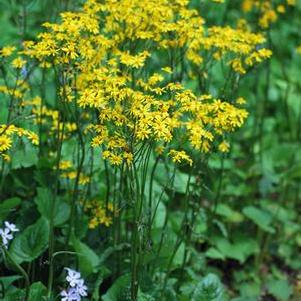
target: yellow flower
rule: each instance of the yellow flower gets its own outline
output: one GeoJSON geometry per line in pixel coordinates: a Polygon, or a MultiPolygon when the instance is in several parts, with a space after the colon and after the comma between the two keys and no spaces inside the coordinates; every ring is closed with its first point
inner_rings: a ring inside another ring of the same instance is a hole
{"type": "Polygon", "coordinates": [[[155,150],[158,155],[162,155],[164,151],[164,146],[160,145],[162,146],[157,146],[155,150]]]}
{"type": "Polygon", "coordinates": [[[61,162],[60,160],[59,168],[60,170],[64,170],[68,169],[72,167],[72,162],[68,160],[62,160],[61,162]]]}
{"type": "Polygon", "coordinates": [[[220,143],[218,147],[219,151],[224,152],[222,153],[229,152],[229,150],[230,146],[228,142],[224,141],[221,143],[220,143]]]}
{"type": "Polygon", "coordinates": [[[246,104],[246,100],[242,97],[238,97],[236,100],[236,103],[240,105],[242,105],[246,104]]]}
{"type": "Polygon", "coordinates": [[[26,61],[24,60],[20,57],[17,58],[12,61],[12,66],[17,69],[21,69],[24,65],[25,67],[26,61]]]}
{"type": "Polygon", "coordinates": [[[277,8],[277,12],[279,13],[283,13],[281,14],[285,13],[286,10],[284,5],[278,5],[277,8]]]}
{"type": "Polygon", "coordinates": [[[100,224],[104,224],[107,228],[108,227],[112,224],[112,218],[104,215],[100,217],[99,220],[100,224]]]}
{"type": "Polygon", "coordinates": [[[294,6],[295,4],[296,6],[296,0],[287,0],[288,5],[294,6]]]}
{"type": "Polygon", "coordinates": [[[85,185],[89,183],[90,181],[90,177],[85,175],[80,175],[79,182],[80,185],[85,185]]]}
{"type": "Polygon", "coordinates": [[[125,65],[130,67],[137,68],[143,67],[145,62],[146,58],[150,56],[150,54],[148,51],[144,51],[141,53],[137,55],[130,55],[128,51],[126,52],[120,52],[120,59],[121,63],[125,65]]]}
{"type": "Polygon", "coordinates": [[[27,138],[31,141],[33,145],[39,145],[39,138],[37,134],[30,131],[26,131],[28,130],[24,131],[24,136],[25,134],[27,138]]]}
{"type": "Polygon", "coordinates": [[[191,158],[187,155],[185,151],[177,151],[173,149],[172,148],[169,152],[170,157],[171,157],[173,162],[176,163],[183,163],[181,162],[185,161],[191,166],[193,162],[191,158]]]}
{"type": "Polygon", "coordinates": [[[15,47],[7,46],[5,47],[3,47],[0,51],[0,56],[4,57],[8,57],[9,56],[14,52],[16,48],[15,47]]]}
{"type": "Polygon", "coordinates": [[[4,161],[9,162],[11,161],[11,157],[9,155],[5,154],[2,153],[1,155],[4,161]]]}
{"type": "Polygon", "coordinates": [[[99,225],[103,225],[107,227],[109,227],[112,223],[113,205],[112,203],[108,203],[108,210],[105,209],[105,206],[103,202],[95,200],[91,201],[88,201],[84,207],[84,211],[89,213],[88,214],[92,217],[91,218],[89,222],[89,227],[90,229],[94,229],[99,225]]]}
{"type": "Polygon", "coordinates": [[[10,149],[12,145],[12,141],[11,138],[6,135],[1,135],[0,138],[0,152],[2,152],[6,151],[10,149]]]}
{"type": "Polygon", "coordinates": [[[172,69],[171,68],[167,66],[168,67],[165,67],[161,68],[161,70],[167,73],[171,74],[172,73],[172,69]]]}
{"type": "Polygon", "coordinates": [[[99,223],[97,218],[95,217],[93,218],[89,221],[89,225],[88,225],[90,229],[95,229],[98,225],[99,223]]]}
{"type": "Polygon", "coordinates": [[[18,127],[14,125],[10,125],[0,124],[0,153],[9,150],[11,147],[13,142],[12,138],[15,134],[20,137],[24,136],[30,140],[32,144],[37,145],[38,143],[38,137],[34,132],[18,127]]]}
{"type": "Polygon", "coordinates": [[[127,164],[130,165],[132,163],[133,159],[133,154],[129,152],[125,152],[124,154],[123,152],[123,157],[127,164]]]}

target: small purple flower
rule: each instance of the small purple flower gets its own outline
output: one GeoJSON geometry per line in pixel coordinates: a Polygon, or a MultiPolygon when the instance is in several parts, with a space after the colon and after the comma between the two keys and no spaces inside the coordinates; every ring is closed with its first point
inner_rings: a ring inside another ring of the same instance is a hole
{"type": "Polygon", "coordinates": [[[77,286],[75,288],[78,294],[83,297],[87,296],[87,287],[88,286],[84,285],[84,281],[85,280],[81,279],[77,282],[77,286]]]}
{"type": "Polygon", "coordinates": [[[67,275],[66,279],[69,283],[71,287],[75,287],[80,279],[81,276],[79,272],[73,270],[68,268],[64,268],[68,271],[68,277],[67,275]]]}
{"type": "Polygon", "coordinates": [[[28,72],[26,66],[23,66],[21,70],[21,74],[23,78],[26,78],[28,74],[28,72]]]}
{"type": "Polygon", "coordinates": [[[62,291],[60,295],[61,295],[62,298],[61,301],[80,301],[81,298],[79,294],[78,294],[74,288],[70,288],[70,289],[62,291]]]}
{"type": "Polygon", "coordinates": [[[81,297],[85,297],[88,295],[87,290],[88,289],[86,285],[85,286],[84,281],[85,280],[81,279],[81,274],[78,272],[69,268],[64,268],[67,272],[66,281],[67,281],[69,285],[67,289],[61,292],[61,297],[62,297],[61,301],[81,301],[81,297]]]}

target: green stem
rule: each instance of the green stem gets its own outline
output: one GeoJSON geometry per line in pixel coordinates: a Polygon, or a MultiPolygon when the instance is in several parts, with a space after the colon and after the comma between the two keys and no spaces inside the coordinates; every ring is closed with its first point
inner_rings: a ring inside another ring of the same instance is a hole
{"type": "Polygon", "coordinates": [[[5,255],[18,270],[21,273],[25,280],[25,286],[26,286],[25,290],[25,294],[24,301],[29,301],[30,286],[30,282],[29,277],[25,270],[14,260],[5,247],[2,247],[2,249],[5,255]]]}

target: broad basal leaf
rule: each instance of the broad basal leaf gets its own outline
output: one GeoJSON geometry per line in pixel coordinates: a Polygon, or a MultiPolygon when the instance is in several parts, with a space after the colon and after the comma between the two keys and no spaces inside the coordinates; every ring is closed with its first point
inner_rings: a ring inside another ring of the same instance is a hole
{"type": "MultiPolygon", "coordinates": [[[[42,216],[43,216],[49,221],[51,216],[51,212],[52,202],[54,201],[52,195],[48,189],[46,188],[39,188],[37,189],[38,193],[37,196],[34,201],[37,204],[38,210],[42,216]]],[[[59,199],[56,199],[54,208],[53,212],[54,220],[54,226],[58,226],[64,223],[68,220],[70,213],[70,208],[68,204],[59,199]]]]}
{"type": "Polygon", "coordinates": [[[74,236],[73,236],[71,240],[71,243],[78,256],[79,264],[80,271],[86,276],[97,271],[97,268],[100,263],[100,259],[92,249],[88,246],[79,240],[74,236]]]}
{"type": "Polygon", "coordinates": [[[29,262],[40,256],[48,246],[49,229],[49,225],[46,219],[42,217],[34,224],[28,227],[20,234],[16,236],[11,245],[9,251],[14,260],[19,263],[25,262],[29,262]]]}

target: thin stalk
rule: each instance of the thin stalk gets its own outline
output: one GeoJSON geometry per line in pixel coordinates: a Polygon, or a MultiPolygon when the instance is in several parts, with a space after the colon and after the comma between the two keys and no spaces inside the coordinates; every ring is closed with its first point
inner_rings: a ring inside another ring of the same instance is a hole
{"type": "Polygon", "coordinates": [[[2,249],[5,255],[17,269],[22,275],[24,277],[25,281],[25,294],[24,301],[30,301],[29,298],[30,286],[30,282],[29,277],[25,270],[14,260],[5,247],[2,247],[2,249]]]}
{"type": "Polygon", "coordinates": [[[191,169],[187,181],[185,195],[185,201],[184,216],[181,223],[180,230],[180,231],[183,230],[184,232],[185,233],[183,233],[177,237],[177,240],[168,264],[167,269],[161,293],[163,297],[163,294],[166,288],[168,279],[170,274],[171,270],[172,263],[177,252],[179,248],[184,240],[186,234],[185,232],[189,207],[189,198],[190,192],[189,194],[189,189],[191,178],[191,169]]]}
{"type": "Polygon", "coordinates": [[[59,175],[60,171],[59,167],[61,159],[62,144],[64,135],[65,124],[63,121],[62,130],[61,134],[60,132],[60,121],[58,121],[57,137],[58,137],[57,157],[56,162],[56,175],[54,194],[50,209],[49,230],[49,252],[48,254],[50,262],[49,263],[48,287],[48,300],[51,300],[52,289],[54,272],[54,267],[51,260],[52,257],[54,252],[54,211],[56,202],[57,194],[58,196],[59,179],[59,175]]]}

